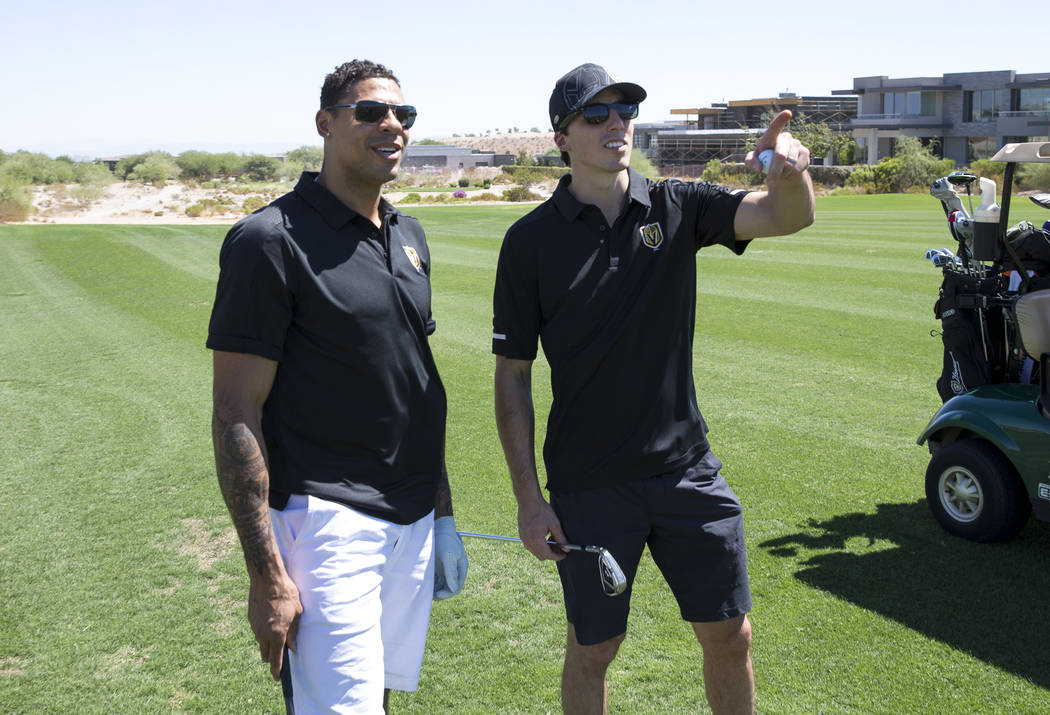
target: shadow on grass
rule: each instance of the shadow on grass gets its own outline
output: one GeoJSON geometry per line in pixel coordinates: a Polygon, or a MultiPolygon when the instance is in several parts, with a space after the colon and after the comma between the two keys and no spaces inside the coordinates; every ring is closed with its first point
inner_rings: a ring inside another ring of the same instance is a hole
{"type": "Polygon", "coordinates": [[[1050,524],[1030,521],[1018,539],[1004,544],[977,544],[946,534],[934,521],[923,499],[912,503],[878,505],[876,513],[844,514],[824,521],[810,520],[802,532],[760,543],[773,556],[798,559],[800,568],[795,574],[802,582],[884,616],[1045,688],[1050,688],[1050,671],[1046,664],[1045,648],[1050,635],[1045,605],[1050,588],[1050,524]]]}

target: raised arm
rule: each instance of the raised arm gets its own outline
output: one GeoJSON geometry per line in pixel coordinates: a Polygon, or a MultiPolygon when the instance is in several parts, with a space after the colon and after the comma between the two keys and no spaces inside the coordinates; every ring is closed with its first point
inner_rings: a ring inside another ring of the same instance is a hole
{"type": "Polygon", "coordinates": [[[510,473],[514,495],[518,505],[518,527],[519,535],[527,549],[539,559],[561,560],[566,554],[547,545],[548,533],[554,540],[565,543],[559,520],[543,495],[540,487],[535,459],[534,425],[535,419],[531,388],[531,375],[532,361],[518,360],[497,356],[495,371],[495,409],[498,432],[510,473]]]}
{"type": "Polygon", "coordinates": [[[248,612],[250,624],[260,647],[261,658],[270,664],[271,673],[275,680],[279,679],[285,645],[295,651],[295,634],[302,609],[296,587],[288,575],[278,549],[268,510],[269,478],[265,448],[261,427],[263,405],[273,385],[278,363],[255,355],[215,351],[213,362],[213,405],[212,434],[219,485],[240,540],[250,581],[248,612]]]}
{"type": "Polygon", "coordinates": [[[764,149],[772,149],[774,153],[766,180],[767,190],[749,193],[744,198],[737,211],[734,225],[737,241],[744,241],[763,236],[786,235],[813,224],[815,202],[812,182],[807,170],[809,165],[809,150],[784,129],[793,114],[785,109],[775,117],[753,150],[745,158],[745,164],[755,171],[762,170],[758,156],[764,149]]]}

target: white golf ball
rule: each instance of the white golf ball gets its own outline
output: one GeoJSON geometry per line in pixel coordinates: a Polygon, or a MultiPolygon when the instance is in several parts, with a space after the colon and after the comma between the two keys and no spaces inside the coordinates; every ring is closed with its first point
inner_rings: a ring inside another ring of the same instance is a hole
{"type": "Polygon", "coordinates": [[[758,157],[761,163],[763,173],[768,173],[772,159],[774,155],[774,151],[771,149],[767,149],[760,152],[759,157],[758,157]]]}

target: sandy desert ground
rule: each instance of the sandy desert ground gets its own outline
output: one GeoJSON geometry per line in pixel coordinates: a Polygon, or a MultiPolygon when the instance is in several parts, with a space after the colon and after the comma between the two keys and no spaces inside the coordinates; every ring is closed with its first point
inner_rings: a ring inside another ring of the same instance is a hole
{"type": "MultiPolygon", "coordinates": [[[[122,223],[155,224],[234,223],[262,203],[268,203],[284,190],[241,194],[225,188],[207,189],[170,181],[163,187],[127,182],[117,182],[105,188],[100,198],[90,201],[77,199],[75,187],[57,186],[32,188],[35,213],[25,223],[101,224],[122,223]],[[199,203],[207,207],[200,216],[192,217],[186,213],[186,208],[199,203]],[[244,201],[256,196],[246,207],[244,201]]],[[[553,133],[504,134],[478,137],[450,137],[439,141],[443,143],[515,155],[523,148],[531,155],[544,153],[553,146],[553,133]]],[[[489,191],[499,196],[504,187],[497,186],[487,190],[467,188],[468,197],[489,191]]],[[[383,193],[389,201],[398,202],[408,191],[390,191],[383,193]]],[[[553,188],[553,182],[546,182],[532,190],[545,197],[553,188]]],[[[490,175],[499,171],[492,169],[490,175]]]]}

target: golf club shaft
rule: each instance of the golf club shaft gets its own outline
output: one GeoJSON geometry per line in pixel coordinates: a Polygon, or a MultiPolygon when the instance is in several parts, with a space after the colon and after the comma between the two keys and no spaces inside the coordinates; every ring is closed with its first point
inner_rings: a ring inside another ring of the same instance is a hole
{"type": "MultiPolygon", "coordinates": [[[[461,536],[465,536],[495,540],[508,541],[523,543],[520,538],[475,533],[459,531],[457,533],[461,536]]],[[[552,540],[548,540],[547,545],[557,545],[569,550],[575,550],[582,551],[586,549],[582,546],[573,544],[561,544],[552,540]]]]}

